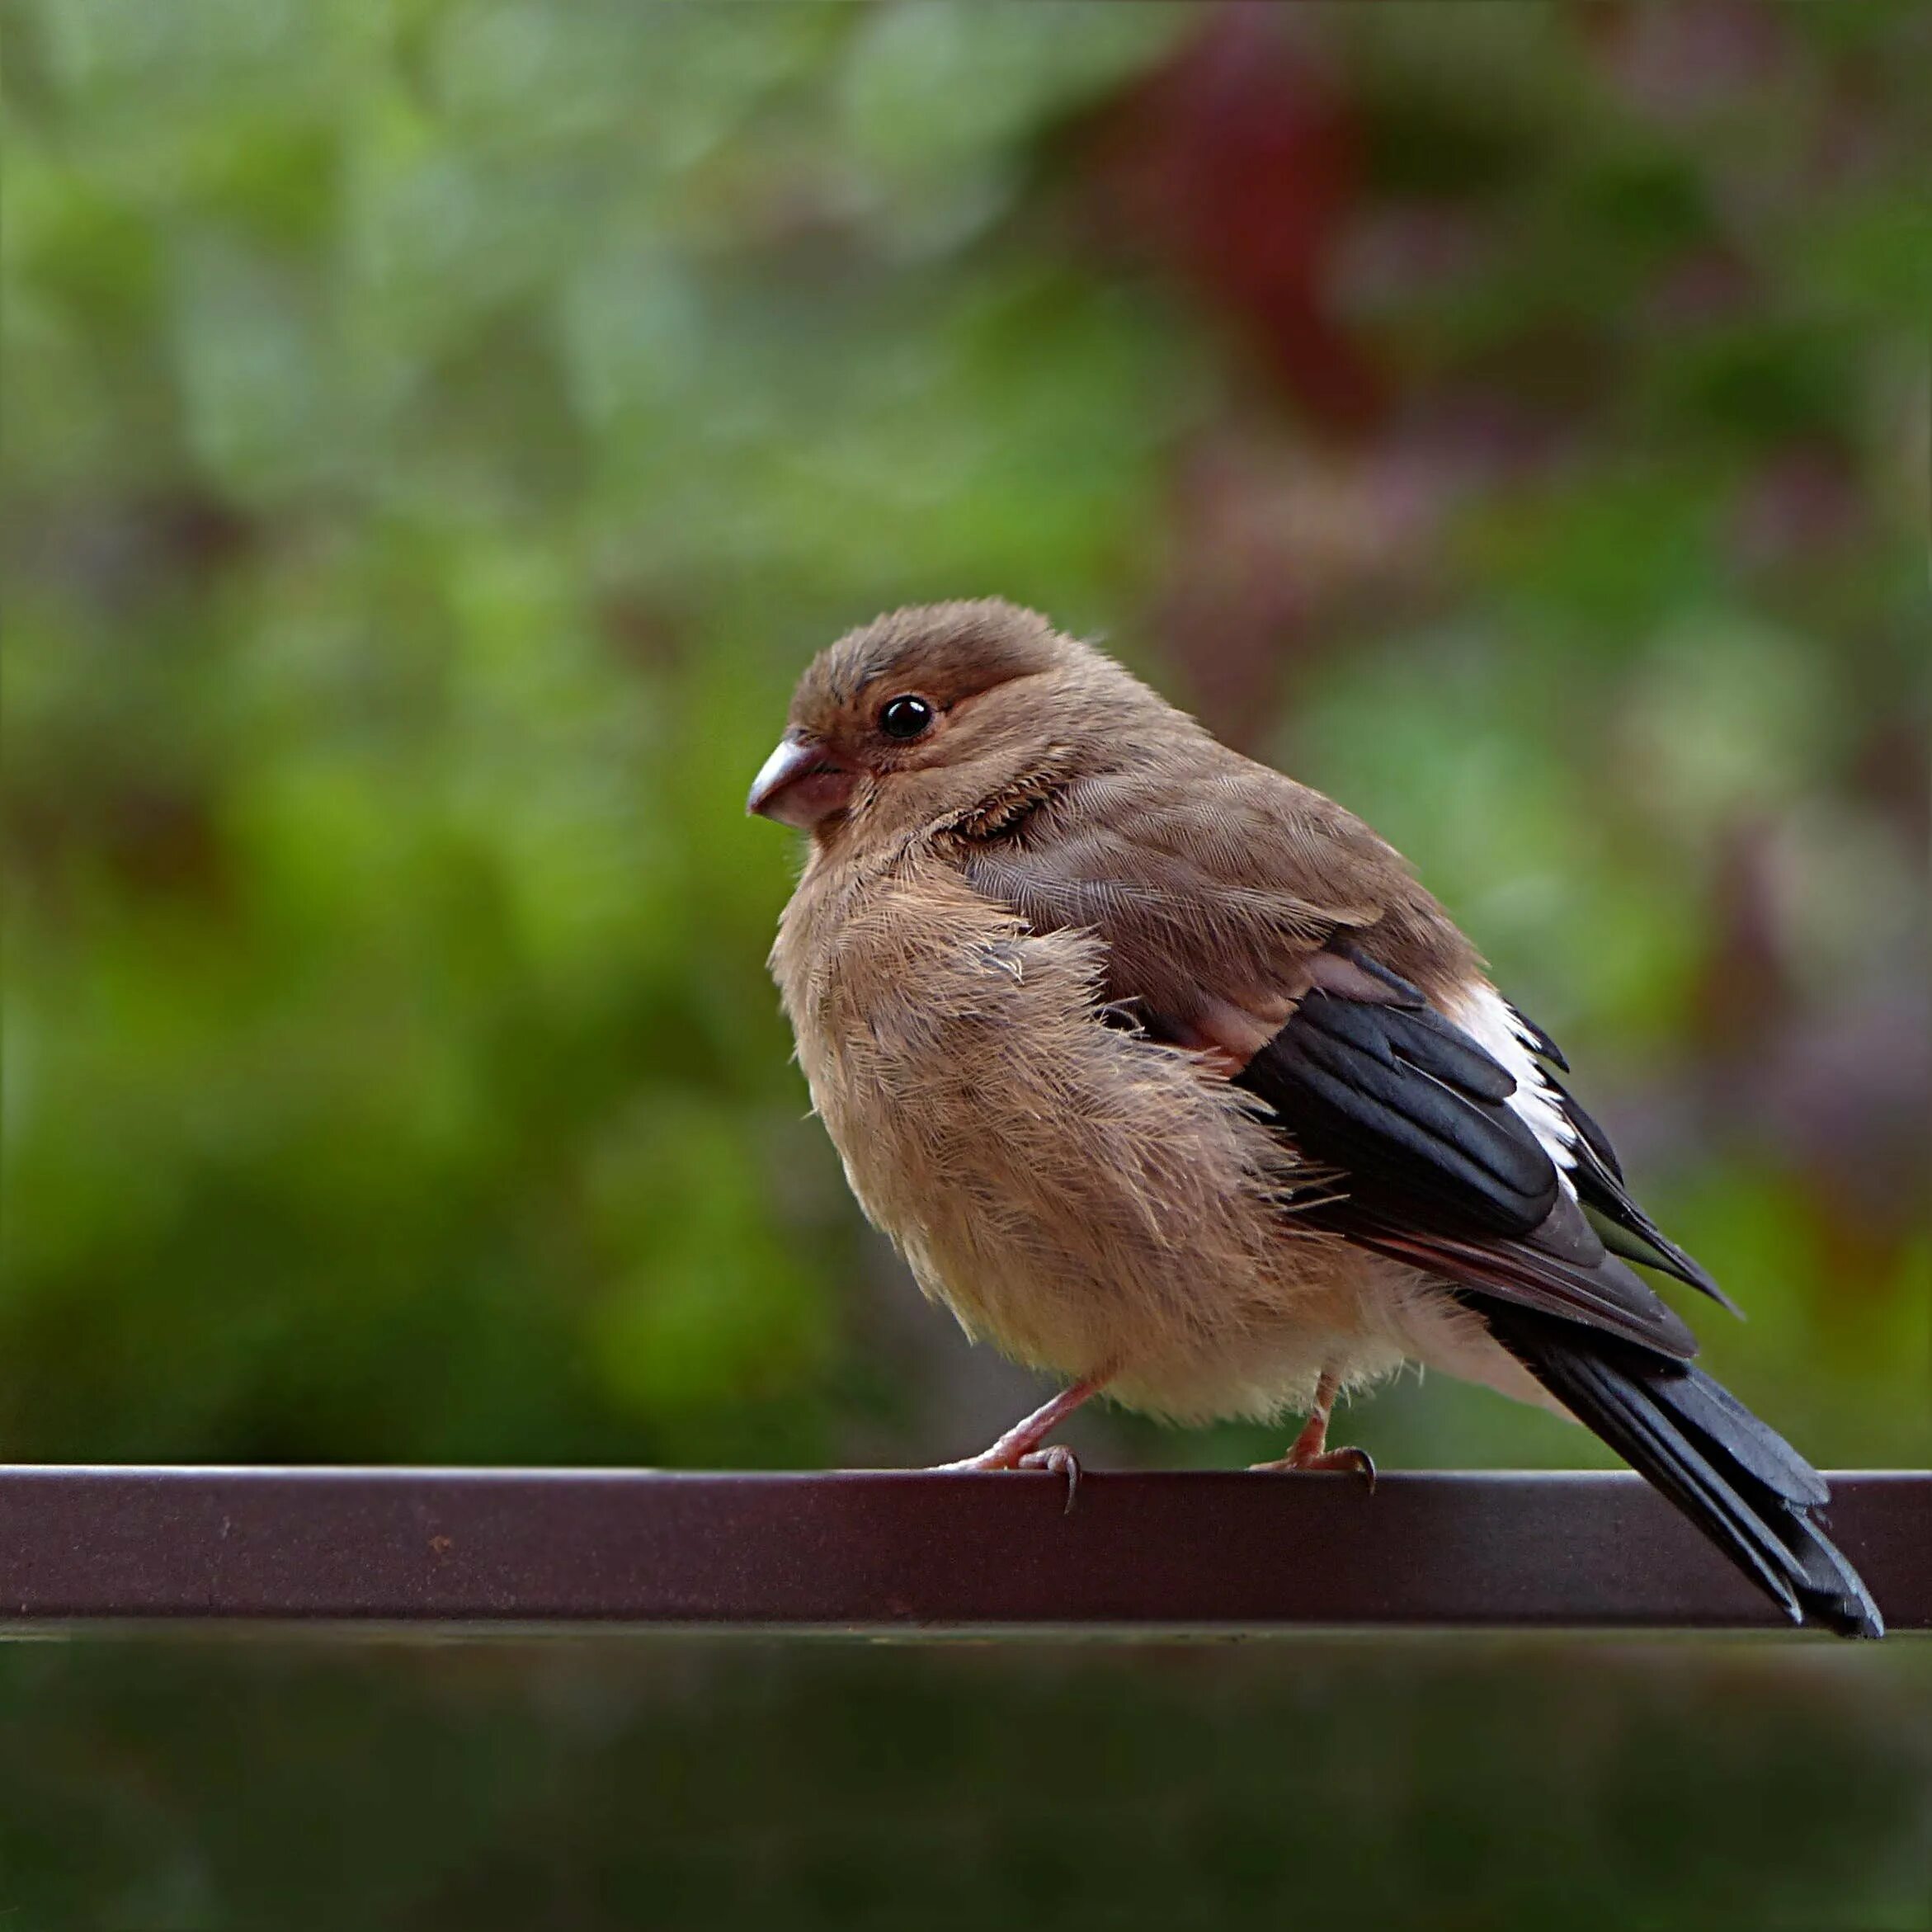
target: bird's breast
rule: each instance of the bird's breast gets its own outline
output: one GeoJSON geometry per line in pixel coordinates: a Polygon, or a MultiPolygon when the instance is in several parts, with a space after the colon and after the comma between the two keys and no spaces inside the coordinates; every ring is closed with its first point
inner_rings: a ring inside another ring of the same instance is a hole
{"type": "Polygon", "coordinates": [[[1333,1274],[1331,1243],[1286,1223],[1279,1207],[1292,1157],[1247,1100],[1190,1054],[1106,1024],[1101,1008],[1105,945],[1087,932],[1038,933],[954,876],[935,869],[880,879],[865,890],[802,891],[788,912],[773,959],[814,1100],[864,1210],[902,1250],[925,1291],[950,1305],[967,1329],[1023,1360],[1072,1376],[1120,1374],[1133,1364],[1171,1364],[1176,1375],[1279,1318],[1292,1302],[1304,1320],[1333,1274]]]}

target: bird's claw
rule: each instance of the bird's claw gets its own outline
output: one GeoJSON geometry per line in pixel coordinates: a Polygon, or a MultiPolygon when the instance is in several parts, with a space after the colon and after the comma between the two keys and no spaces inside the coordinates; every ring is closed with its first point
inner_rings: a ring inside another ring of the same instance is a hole
{"type": "Polygon", "coordinates": [[[997,1443],[976,1457],[933,1466],[929,1473],[938,1473],[1040,1471],[1058,1475],[1066,1481],[1067,1492],[1063,1514],[1071,1513],[1083,1471],[1074,1452],[1060,1444],[1019,1454],[997,1443]]]}
{"type": "Polygon", "coordinates": [[[1288,1457],[1249,1466],[1252,1471],[1268,1473],[1326,1473],[1350,1472],[1365,1476],[1371,1494],[1376,1487],[1377,1470],[1373,1458],[1363,1449],[1345,1445],[1312,1454],[1290,1454],[1288,1457]]]}
{"type": "Polygon", "coordinates": [[[1039,1470],[1063,1477],[1067,1485],[1063,1514],[1072,1514],[1082,1473],[1076,1454],[1063,1444],[1053,1444],[1020,1457],[1016,1467],[1025,1470],[1039,1470]]]}

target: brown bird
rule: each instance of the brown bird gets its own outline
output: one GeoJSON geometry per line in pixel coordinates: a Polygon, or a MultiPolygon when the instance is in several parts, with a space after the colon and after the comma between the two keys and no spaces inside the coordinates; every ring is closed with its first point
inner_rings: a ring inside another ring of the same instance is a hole
{"type": "Polygon", "coordinates": [[[1067,1380],[1065,1391],[961,1468],[1077,1469],[1047,1434],[1093,1394],[1179,1422],[1303,1413],[1308,1422],[1279,1468],[1368,1468],[1361,1452],[1326,1446],[1333,1402],[1413,1360],[1572,1416],[1594,1430],[1666,1494],[1796,1620],[1876,1637],[1883,1623],[1863,1584],[1817,1524],[1827,1487],[1806,1461],[1693,1363],[1693,1334],[1627,1261],[1726,1298],[1631,1198],[1609,1142],[1563,1086],[1558,1048],[1492,986],[1475,950],[1392,847],[1327,798],[1232,752],[1114,662],[1024,609],[992,600],[903,609],[847,634],[805,671],[782,741],[753,784],[749,809],[812,832],[811,852],[770,957],[811,1091],[861,1205],[970,1336],[1067,1380]]]}

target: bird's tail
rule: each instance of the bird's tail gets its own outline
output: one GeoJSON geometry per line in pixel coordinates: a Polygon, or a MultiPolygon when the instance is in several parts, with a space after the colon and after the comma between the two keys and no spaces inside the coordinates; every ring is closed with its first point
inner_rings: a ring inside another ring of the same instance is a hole
{"type": "Polygon", "coordinates": [[[1846,1636],[1876,1637],[1884,1633],[1881,1614],[1856,1572],[1825,1534],[1812,1515],[1830,1501],[1826,1482],[1789,1444],[1701,1369],[1533,1311],[1483,1301],[1480,1305],[1493,1333],[1548,1390],[1668,1497],[1722,1551],[1784,1608],[1793,1623],[1813,1622],[1846,1636]]]}

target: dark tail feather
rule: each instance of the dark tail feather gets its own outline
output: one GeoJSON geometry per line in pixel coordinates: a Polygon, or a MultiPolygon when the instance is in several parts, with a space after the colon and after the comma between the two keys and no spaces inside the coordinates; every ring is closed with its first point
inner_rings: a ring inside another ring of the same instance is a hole
{"type": "Polygon", "coordinates": [[[1495,1334],[1543,1385],[1667,1496],[1798,1623],[1815,1622],[1844,1635],[1876,1637],[1884,1633],[1882,1617],[1859,1576],[1812,1517],[1830,1498],[1826,1483],[1798,1454],[1703,1371],[1548,1316],[1472,1298],[1495,1334]]]}

